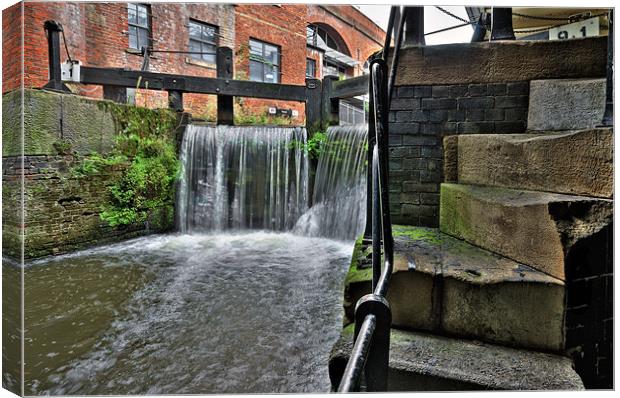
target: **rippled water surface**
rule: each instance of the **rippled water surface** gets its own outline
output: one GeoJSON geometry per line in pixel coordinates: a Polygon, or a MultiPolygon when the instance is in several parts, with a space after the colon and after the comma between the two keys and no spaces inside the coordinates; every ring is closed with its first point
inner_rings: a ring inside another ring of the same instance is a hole
{"type": "Polygon", "coordinates": [[[286,234],[255,232],[246,234],[172,235],[149,237],[32,264],[25,270],[26,346],[26,394],[109,394],[311,392],[330,391],[327,367],[329,350],[337,338],[341,323],[342,285],[353,244],[286,234]]]}

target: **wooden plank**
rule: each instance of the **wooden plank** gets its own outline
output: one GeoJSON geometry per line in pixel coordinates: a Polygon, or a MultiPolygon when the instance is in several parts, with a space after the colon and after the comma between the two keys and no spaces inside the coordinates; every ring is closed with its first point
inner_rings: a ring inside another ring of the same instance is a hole
{"type": "Polygon", "coordinates": [[[119,86],[134,88],[147,88],[157,90],[172,90],[184,92],[212,94],[297,101],[306,102],[306,87],[301,85],[278,84],[217,78],[201,77],[129,70],[114,68],[88,67],[84,66],[81,68],[80,83],[87,84],[119,86]]]}
{"type": "Polygon", "coordinates": [[[330,96],[333,99],[344,99],[366,94],[368,93],[368,83],[369,85],[368,75],[363,75],[343,80],[333,81],[330,96]]]}

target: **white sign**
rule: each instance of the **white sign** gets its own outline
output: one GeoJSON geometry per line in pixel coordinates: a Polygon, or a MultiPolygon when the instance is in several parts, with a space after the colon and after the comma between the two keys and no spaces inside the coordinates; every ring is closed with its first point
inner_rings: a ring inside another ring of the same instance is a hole
{"type": "Polygon", "coordinates": [[[599,36],[600,31],[599,26],[599,17],[597,17],[549,29],[549,40],[561,40],[578,38],[595,36],[599,36]]]}

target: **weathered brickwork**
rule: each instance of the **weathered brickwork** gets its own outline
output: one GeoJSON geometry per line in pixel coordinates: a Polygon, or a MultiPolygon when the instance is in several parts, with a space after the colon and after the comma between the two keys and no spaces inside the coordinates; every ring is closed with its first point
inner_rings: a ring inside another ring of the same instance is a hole
{"type": "MultiPolygon", "coordinates": [[[[115,182],[123,171],[123,167],[116,166],[95,175],[86,177],[76,177],[71,174],[71,169],[80,161],[73,156],[45,155],[23,157],[23,169],[21,156],[3,158],[3,203],[20,203],[20,198],[22,174],[24,178],[24,202],[25,212],[24,235],[24,259],[63,253],[155,232],[149,223],[118,227],[111,227],[99,217],[101,206],[108,202],[108,186],[115,182]]],[[[15,212],[14,206],[3,206],[3,254],[16,258],[20,257],[21,246],[19,245],[20,221],[21,212],[15,212]]],[[[164,231],[174,225],[164,225],[164,231]]]]}
{"type": "Polygon", "coordinates": [[[443,180],[443,136],[460,134],[484,134],[501,133],[512,134],[523,133],[526,127],[528,108],[529,82],[511,82],[503,83],[421,86],[398,86],[394,92],[390,116],[390,184],[392,216],[396,223],[434,227],[438,227],[439,205],[439,185],[443,180]]]}

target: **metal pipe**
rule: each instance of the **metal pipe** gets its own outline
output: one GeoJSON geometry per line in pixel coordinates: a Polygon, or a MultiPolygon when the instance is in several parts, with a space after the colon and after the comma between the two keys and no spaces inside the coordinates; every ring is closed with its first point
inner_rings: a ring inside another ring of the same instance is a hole
{"type": "Polygon", "coordinates": [[[372,169],[372,199],[373,197],[372,206],[372,290],[375,290],[381,277],[381,233],[381,210],[379,206],[380,202],[380,187],[379,180],[380,176],[379,159],[379,148],[376,143],[373,148],[372,169]]]}
{"type": "MultiPolygon", "coordinates": [[[[401,45],[402,33],[405,21],[405,19],[399,10],[399,14],[401,17],[399,20],[398,29],[395,34],[395,45],[394,54],[392,58],[391,66],[390,70],[389,81],[387,88],[388,95],[387,98],[387,110],[389,111],[391,105],[391,101],[392,95],[395,79],[395,73],[398,62],[401,45]]],[[[387,57],[383,59],[387,61],[387,57]]]]}
{"type": "Polygon", "coordinates": [[[342,377],[341,382],[338,388],[338,392],[346,392],[359,391],[361,378],[372,342],[376,326],[376,317],[373,315],[368,315],[365,318],[359,330],[359,332],[352,349],[350,357],[342,377]]]}

